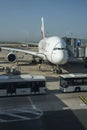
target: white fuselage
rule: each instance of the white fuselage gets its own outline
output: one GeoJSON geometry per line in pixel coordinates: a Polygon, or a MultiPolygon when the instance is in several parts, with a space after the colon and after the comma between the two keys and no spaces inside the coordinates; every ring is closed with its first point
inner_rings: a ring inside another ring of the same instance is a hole
{"type": "Polygon", "coordinates": [[[68,52],[66,48],[66,44],[62,38],[58,37],[48,37],[50,38],[45,38],[40,41],[39,44],[39,53],[40,53],[44,54],[46,59],[50,62],[57,65],[64,64],[67,62],[68,58],[68,52]]]}

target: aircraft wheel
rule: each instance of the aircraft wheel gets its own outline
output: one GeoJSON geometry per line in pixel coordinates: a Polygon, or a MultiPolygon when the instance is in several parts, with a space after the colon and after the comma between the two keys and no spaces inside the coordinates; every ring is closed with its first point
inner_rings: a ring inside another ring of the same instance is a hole
{"type": "Polygon", "coordinates": [[[57,74],[61,74],[62,72],[62,70],[61,69],[57,69],[56,72],[57,74]]]}
{"type": "Polygon", "coordinates": [[[80,92],[80,87],[76,87],[75,90],[75,92],[80,92]]]}
{"type": "Polygon", "coordinates": [[[40,58],[39,63],[42,63],[42,59],[41,60],[40,58]]]}
{"type": "Polygon", "coordinates": [[[32,63],[36,63],[36,60],[32,60],[32,63]]]}

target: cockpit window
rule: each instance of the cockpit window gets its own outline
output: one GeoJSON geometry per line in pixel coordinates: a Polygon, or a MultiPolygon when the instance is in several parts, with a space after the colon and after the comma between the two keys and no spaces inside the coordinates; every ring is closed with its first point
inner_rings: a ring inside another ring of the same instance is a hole
{"type": "Polygon", "coordinates": [[[66,48],[55,48],[52,50],[66,50],[66,48]]]}

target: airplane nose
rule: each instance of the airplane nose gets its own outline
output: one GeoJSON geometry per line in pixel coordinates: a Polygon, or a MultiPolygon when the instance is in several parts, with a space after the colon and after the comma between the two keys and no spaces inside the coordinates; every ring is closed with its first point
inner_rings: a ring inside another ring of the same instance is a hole
{"type": "Polygon", "coordinates": [[[58,51],[57,50],[54,54],[53,52],[52,58],[52,62],[55,64],[65,64],[67,62],[68,58],[68,54],[66,50],[62,50],[58,51]]]}
{"type": "Polygon", "coordinates": [[[60,64],[65,64],[68,60],[68,53],[65,49],[65,52],[64,50],[62,55],[60,64]]]}

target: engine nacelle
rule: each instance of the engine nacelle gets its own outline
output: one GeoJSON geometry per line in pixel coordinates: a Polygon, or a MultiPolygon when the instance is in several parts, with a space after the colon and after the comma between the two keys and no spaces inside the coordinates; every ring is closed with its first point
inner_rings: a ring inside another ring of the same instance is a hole
{"type": "Polygon", "coordinates": [[[15,54],[12,52],[8,54],[6,59],[10,62],[15,62],[17,58],[16,54],[15,54]]]}

